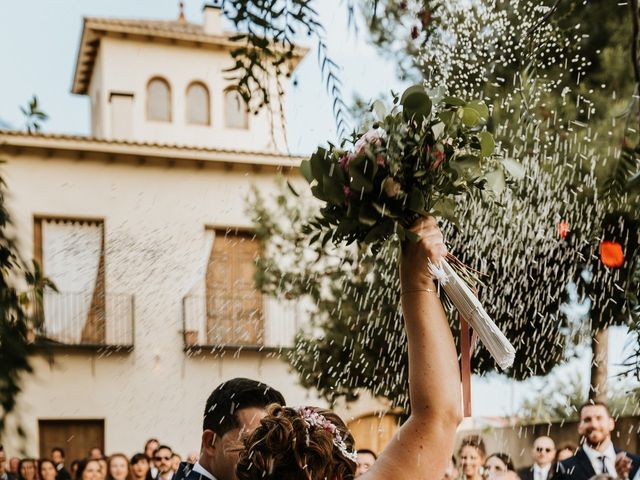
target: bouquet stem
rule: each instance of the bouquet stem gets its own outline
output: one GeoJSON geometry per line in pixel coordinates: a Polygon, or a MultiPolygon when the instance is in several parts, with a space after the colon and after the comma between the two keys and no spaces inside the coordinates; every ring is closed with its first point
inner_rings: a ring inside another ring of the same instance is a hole
{"type": "Polygon", "coordinates": [[[430,268],[432,274],[444,290],[446,295],[461,315],[469,324],[477,334],[479,338],[501,369],[505,370],[512,366],[515,358],[515,349],[487,313],[478,299],[471,290],[468,285],[458,274],[444,258],[439,265],[432,264],[430,268]]]}

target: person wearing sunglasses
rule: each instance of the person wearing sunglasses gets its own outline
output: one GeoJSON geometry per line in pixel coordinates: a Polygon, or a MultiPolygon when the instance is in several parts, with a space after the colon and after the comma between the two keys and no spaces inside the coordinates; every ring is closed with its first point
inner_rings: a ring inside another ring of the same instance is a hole
{"type": "Polygon", "coordinates": [[[551,479],[554,473],[552,466],[555,458],[556,448],[554,440],[547,436],[540,436],[534,440],[533,446],[531,451],[531,455],[534,461],[533,465],[519,470],[518,474],[522,480],[547,480],[551,479]]]}
{"type": "Polygon", "coordinates": [[[165,445],[161,445],[154,451],[154,461],[158,469],[158,473],[155,480],[172,480],[174,474],[172,456],[173,458],[173,452],[171,448],[165,445]]]}

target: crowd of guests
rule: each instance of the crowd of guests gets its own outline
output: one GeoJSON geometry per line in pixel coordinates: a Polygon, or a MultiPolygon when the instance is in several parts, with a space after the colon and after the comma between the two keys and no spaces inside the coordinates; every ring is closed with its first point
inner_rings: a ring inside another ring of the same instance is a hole
{"type": "MultiPolygon", "coordinates": [[[[94,447],[89,450],[86,458],[71,461],[67,466],[64,449],[60,447],[51,448],[50,457],[37,459],[13,457],[7,460],[4,450],[0,445],[0,480],[172,480],[182,460],[181,456],[173,451],[169,446],[161,444],[158,440],[152,438],[147,441],[144,448],[144,452],[137,453],[130,457],[122,453],[114,453],[106,457],[100,447],[94,447]]],[[[197,454],[190,454],[185,460],[190,463],[197,462],[197,454]]]]}
{"type": "MultiPolygon", "coordinates": [[[[604,403],[591,403],[581,406],[576,438],[581,444],[566,443],[559,446],[548,436],[540,436],[534,440],[531,452],[532,465],[516,470],[512,457],[505,452],[488,453],[482,438],[478,434],[464,437],[450,463],[443,480],[640,480],[640,457],[614,449],[611,438],[616,423],[604,403]]],[[[64,449],[56,447],[51,450],[49,458],[34,459],[13,457],[7,460],[5,453],[0,445],[0,480],[173,480],[183,458],[168,446],[162,444],[156,439],[149,439],[144,446],[144,451],[129,457],[121,453],[105,456],[101,449],[96,447],[90,449],[86,458],[72,461],[67,469],[64,449]]],[[[366,472],[377,461],[376,453],[370,450],[360,449],[357,453],[357,464],[356,477],[366,472]]],[[[194,464],[198,461],[198,455],[194,453],[185,458],[187,463],[194,464]]]]}
{"type": "MultiPolygon", "coordinates": [[[[513,460],[509,454],[502,452],[487,453],[483,439],[478,435],[471,435],[463,438],[457,451],[452,457],[443,480],[612,480],[616,479],[631,480],[640,480],[640,457],[626,452],[614,449],[611,439],[611,435],[615,428],[615,423],[605,403],[587,403],[580,408],[580,418],[577,429],[576,440],[581,442],[580,446],[576,443],[565,443],[558,446],[550,436],[540,436],[534,440],[531,452],[533,464],[516,470],[513,460]]],[[[376,459],[375,453],[369,450],[358,450],[357,469],[356,476],[365,472],[373,465],[376,459]]]]}

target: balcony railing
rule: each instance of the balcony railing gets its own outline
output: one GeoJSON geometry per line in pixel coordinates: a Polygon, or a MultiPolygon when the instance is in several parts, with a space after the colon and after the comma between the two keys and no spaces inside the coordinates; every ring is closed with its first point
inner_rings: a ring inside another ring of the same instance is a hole
{"type": "Polygon", "coordinates": [[[49,291],[44,294],[42,315],[43,321],[42,325],[35,333],[35,340],[37,344],[50,346],[67,346],[100,348],[104,347],[128,349],[134,348],[134,296],[125,294],[105,294],[58,292],[49,291]]]}
{"type": "Polygon", "coordinates": [[[241,348],[257,350],[287,348],[293,347],[295,335],[305,314],[302,304],[297,301],[282,301],[267,297],[263,297],[260,310],[243,310],[243,299],[229,298],[219,295],[211,297],[199,295],[188,295],[183,298],[182,308],[184,344],[185,348],[241,348]]]}

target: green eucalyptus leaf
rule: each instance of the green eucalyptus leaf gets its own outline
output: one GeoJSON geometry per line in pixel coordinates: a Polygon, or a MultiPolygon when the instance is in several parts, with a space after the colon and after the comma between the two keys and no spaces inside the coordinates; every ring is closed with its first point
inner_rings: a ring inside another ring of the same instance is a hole
{"type": "Polygon", "coordinates": [[[397,211],[393,209],[388,205],[384,203],[373,202],[373,206],[375,209],[380,215],[381,216],[395,218],[399,216],[397,211]]]}
{"type": "Polygon", "coordinates": [[[493,154],[495,147],[495,142],[492,134],[486,131],[484,131],[479,133],[480,147],[482,156],[487,157],[493,154]]]}
{"type": "Polygon", "coordinates": [[[431,114],[432,103],[423,85],[418,84],[410,87],[402,94],[401,101],[405,118],[409,118],[416,116],[426,118],[431,114]]]}
{"type": "Polygon", "coordinates": [[[324,193],[322,187],[318,184],[317,184],[313,186],[312,185],[311,190],[313,195],[317,198],[324,201],[328,201],[328,199],[324,193]]]}
{"type": "Polygon", "coordinates": [[[371,180],[373,180],[378,169],[378,166],[373,155],[368,153],[367,154],[363,162],[362,167],[363,167],[361,171],[363,175],[371,180]]]}
{"type": "Polygon", "coordinates": [[[451,96],[447,97],[446,97],[441,101],[446,105],[455,106],[459,107],[465,105],[465,102],[461,99],[457,97],[451,96]]]}
{"type": "Polygon", "coordinates": [[[455,112],[451,110],[446,110],[448,111],[443,111],[438,114],[438,118],[445,124],[445,127],[449,127],[453,124],[455,112]]]}
{"type": "Polygon", "coordinates": [[[325,164],[325,159],[324,155],[327,152],[320,148],[311,156],[310,162],[311,166],[311,170],[314,178],[320,183],[322,182],[322,178],[325,173],[328,173],[328,169],[326,169],[325,164]]]}
{"type": "Polygon", "coordinates": [[[322,189],[326,197],[333,203],[337,205],[343,204],[345,199],[344,194],[342,189],[342,185],[335,179],[328,176],[329,175],[323,175],[322,189]]]}
{"type": "Polygon", "coordinates": [[[359,221],[363,224],[367,226],[372,226],[376,224],[380,219],[380,215],[375,208],[370,205],[366,204],[361,207],[359,214],[359,221]]]}
{"type": "Polygon", "coordinates": [[[523,166],[518,162],[512,159],[506,158],[502,160],[502,164],[506,171],[515,179],[519,180],[524,178],[526,172],[523,166]]]}
{"type": "Polygon", "coordinates": [[[475,109],[468,107],[462,107],[458,112],[458,114],[462,120],[466,127],[474,127],[480,124],[481,120],[481,116],[475,109]]]}
{"type": "Polygon", "coordinates": [[[482,122],[486,122],[489,116],[489,111],[487,105],[481,100],[475,100],[466,104],[466,108],[470,108],[476,111],[480,117],[482,122]]]}
{"type": "Polygon", "coordinates": [[[353,191],[359,195],[363,191],[366,193],[370,193],[373,189],[373,183],[370,179],[358,172],[356,171],[351,173],[351,181],[350,186],[353,191]]]}
{"type": "Polygon", "coordinates": [[[314,180],[314,176],[312,170],[311,164],[309,160],[306,159],[301,162],[300,169],[300,171],[302,175],[308,183],[310,183],[314,180]]]}
{"type": "Polygon", "coordinates": [[[336,228],[336,234],[337,236],[348,234],[356,231],[360,225],[359,221],[349,218],[344,218],[336,228]]]}
{"type": "Polygon", "coordinates": [[[339,164],[335,163],[333,163],[330,168],[329,173],[329,177],[337,179],[341,184],[345,184],[346,182],[346,178],[345,173],[342,169],[339,164]]]}
{"type": "Polygon", "coordinates": [[[364,168],[364,163],[365,163],[367,159],[366,155],[359,155],[351,159],[351,160],[348,165],[348,169],[350,173],[355,172],[361,173],[362,175],[364,168]]]}
{"type": "Polygon", "coordinates": [[[364,243],[372,243],[380,241],[391,235],[394,231],[394,221],[388,218],[374,227],[368,232],[364,239],[364,243]]]}
{"type": "Polygon", "coordinates": [[[426,201],[423,193],[419,188],[413,187],[409,193],[408,202],[408,208],[413,211],[417,213],[425,213],[426,201]]]}

